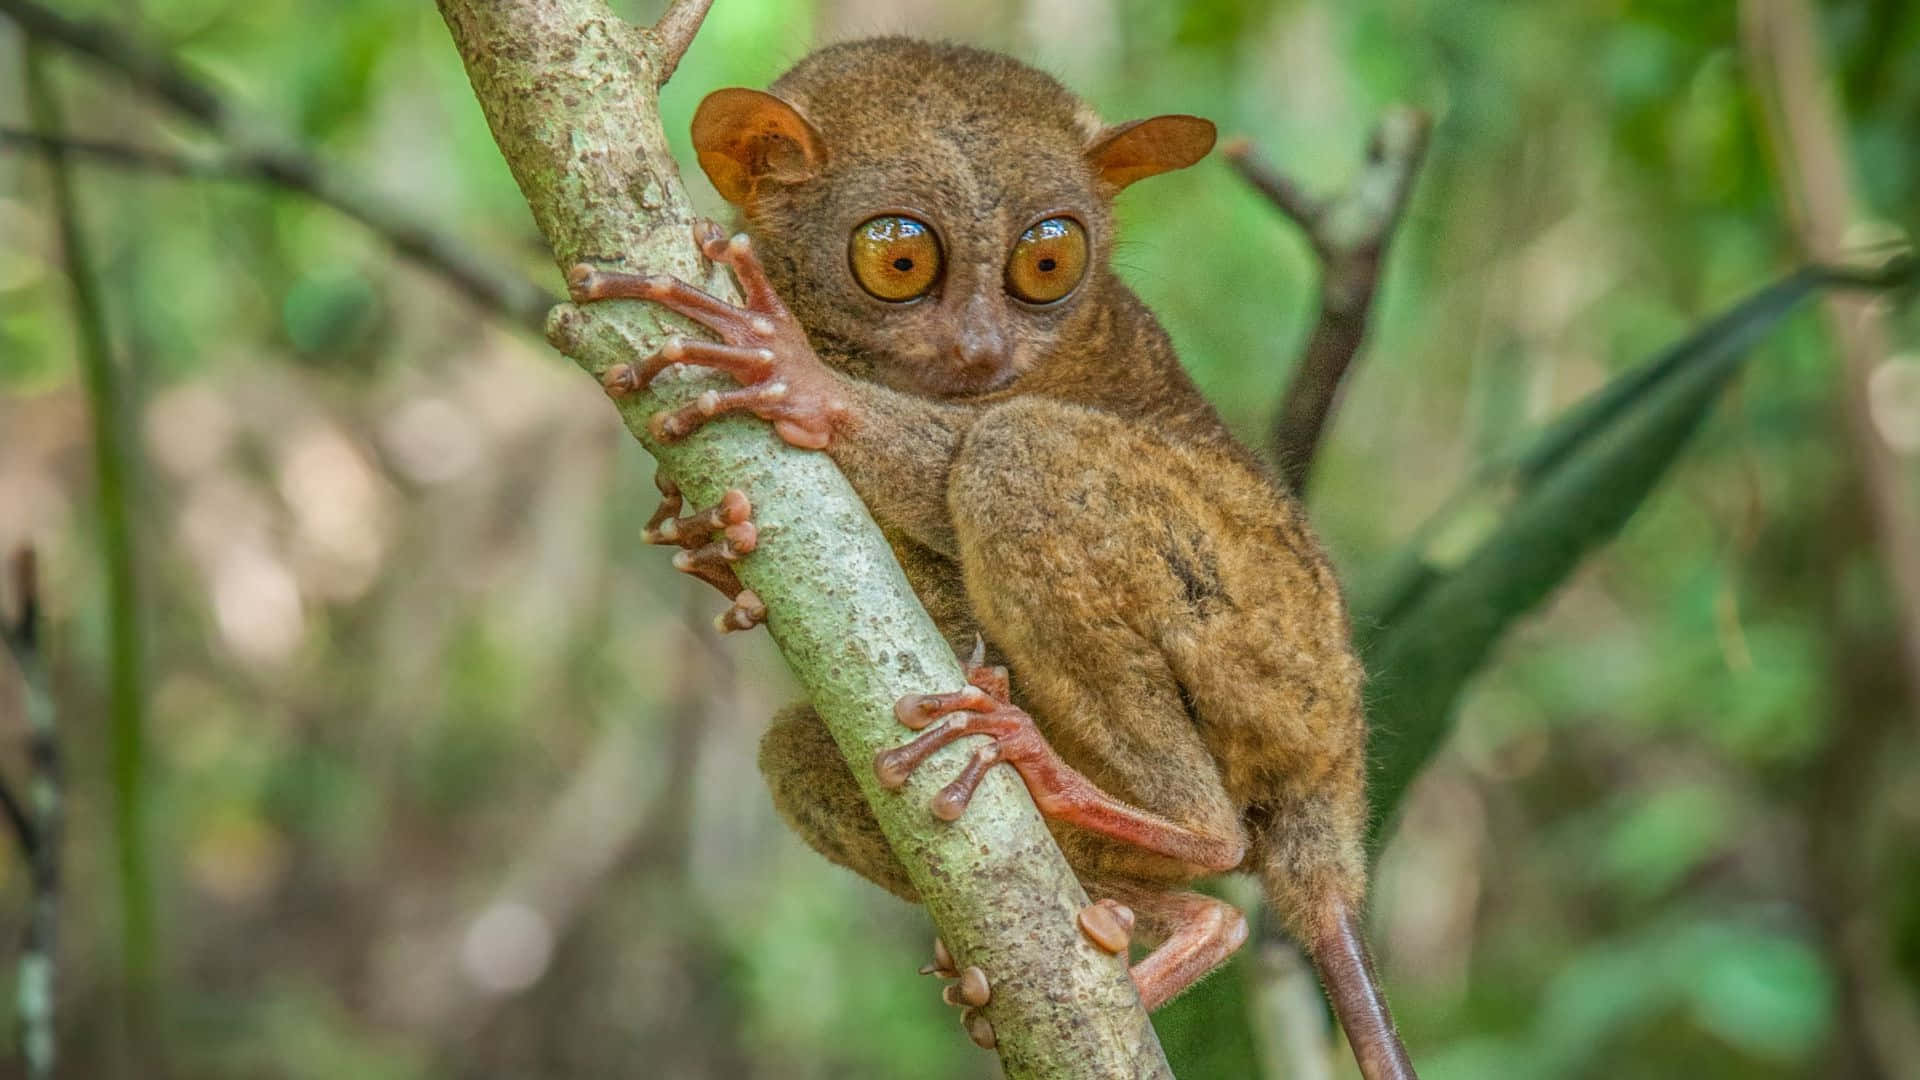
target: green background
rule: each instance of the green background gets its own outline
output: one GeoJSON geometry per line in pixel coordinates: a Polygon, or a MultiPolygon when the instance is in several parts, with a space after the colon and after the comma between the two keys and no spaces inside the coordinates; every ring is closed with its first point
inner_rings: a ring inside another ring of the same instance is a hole
{"type": "MultiPolygon", "coordinates": [[[[54,668],[71,770],[60,1019],[67,1075],[223,1077],[974,1077],[995,1075],[924,979],[926,918],[807,852],[774,818],[753,764],[758,732],[793,689],[765,637],[713,637],[718,598],[683,581],[638,536],[654,501],[649,465],[590,382],[531,336],[486,315],[341,214],[263,185],[81,167],[78,193],[135,428],[134,522],[148,663],[144,848],[154,870],[155,980],[146,990],[125,980],[105,725],[106,639],[84,391],[46,174],[34,155],[0,147],[0,549],[31,538],[46,550],[54,668]]],[[[1810,312],[1777,330],[1629,526],[1501,644],[1460,701],[1457,728],[1411,790],[1379,861],[1372,933],[1407,1042],[1426,1077],[1898,1077],[1920,1067],[1920,762],[1884,575],[1839,413],[1839,358],[1810,312]]],[[[1312,511],[1344,576],[1361,592],[1477,467],[1797,261],[1736,5],[1647,0],[1295,2],[721,0],[663,99],[678,149],[700,96],[722,85],[763,86],[815,43],[895,30],[998,47],[1056,72],[1112,121],[1169,111],[1204,114],[1316,189],[1347,178],[1380,111],[1406,101],[1437,115],[1432,149],[1393,251],[1372,334],[1317,471],[1312,511]]],[[[265,129],[289,133],[399,207],[560,288],[431,5],[388,0],[64,3],[168,49],[265,129]]],[[[1314,312],[1314,265],[1298,231],[1216,160],[1128,191],[1116,264],[1170,329],[1190,369],[1237,430],[1258,441],[1314,312]]],[[[1892,0],[1817,5],[1863,201],[1886,235],[1920,219],[1920,8],[1892,0]]],[[[215,145],[116,73],[58,54],[51,66],[74,134],[190,153],[215,145]]],[[[1253,1076],[1238,967],[1162,1022],[1183,1078],[1253,1076]]],[[[0,126],[25,127],[18,39],[0,19],[0,126]]],[[[0,667],[0,769],[25,773],[12,669],[0,667]]],[[[22,863],[0,858],[0,950],[26,909],[22,863]]],[[[1902,481],[1913,496],[1920,394],[1888,395],[1886,424],[1910,435],[1902,481]]],[[[1920,319],[1892,308],[1897,369],[1912,387],[1920,319]]],[[[723,209],[694,169],[695,201],[723,209]]]]}

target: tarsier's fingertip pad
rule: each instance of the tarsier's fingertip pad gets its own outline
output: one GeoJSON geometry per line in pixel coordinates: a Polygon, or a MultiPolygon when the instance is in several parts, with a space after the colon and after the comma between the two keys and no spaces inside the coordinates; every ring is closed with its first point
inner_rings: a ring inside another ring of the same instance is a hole
{"type": "Polygon", "coordinates": [[[613,365],[604,371],[600,379],[603,389],[609,396],[618,397],[626,396],[638,390],[637,374],[633,366],[625,363],[613,365]]]}
{"type": "Polygon", "coordinates": [[[991,987],[985,972],[979,966],[970,966],[960,973],[959,981],[954,987],[960,1000],[969,1006],[982,1007],[989,1003],[991,996],[991,987]]]}
{"type": "Polygon", "coordinates": [[[566,282],[570,298],[578,303],[590,298],[593,283],[598,271],[586,264],[580,263],[569,268],[566,275],[566,282]]]}
{"type": "Polygon", "coordinates": [[[935,795],[931,802],[932,813],[937,819],[949,822],[957,820],[965,811],[970,800],[971,791],[958,791],[950,786],[935,795]]]}
{"type": "Polygon", "coordinates": [[[920,730],[931,722],[932,717],[927,708],[927,695],[906,695],[896,702],[894,710],[897,721],[909,729],[920,730]]]}
{"type": "Polygon", "coordinates": [[[971,1041],[983,1049],[991,1050],[996,1048],[997,1040],[992,1024],[977,1010],[969,1009],[962,1015],[962,1023],[971,1041]]]}
{"type": "Polygon", "coordinates": [[[879,751],[874,758],[874,773],[883,788],[897,791],[904,787],[912,769],[901,761],[902,755],[897,754],[895,749],[879,751]]]}
{"type": "Polygon", "coordinates": [[[1100,901],[1088,905],[1079,911],[1077,921],[1081,929],[1096,946],[1111,954],[1123,954],[1129,948],[1133,916],[1130,909],[1110,901],[1100,901]]]}
{"type": "Polygon", "coordinates": [[[721,633],[728,633],[749,630],[765,622],[765,609],[763,605],[756,610],[742,607],[737,603],[715,619],[715,626],[721,633]]]}

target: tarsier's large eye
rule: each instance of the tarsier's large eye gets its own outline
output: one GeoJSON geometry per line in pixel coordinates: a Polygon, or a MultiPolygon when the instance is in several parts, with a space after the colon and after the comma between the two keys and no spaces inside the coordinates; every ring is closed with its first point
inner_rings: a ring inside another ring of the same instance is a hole
{"type": "Polygon", "coordinates": [[[1009,291],[1021,300],[1037,304],[1051,303],[1071,293],[1084,276],[1087,260],[1087,241],[1083,227],[1072,218],[1056,217],[1044,220],[1028,228],[1016,243],[1006,268],[1006,284],[1009,291]]]}
{"type": "Polygon", "coordinates": [[[938,277],[942,261],[940,245],[932,229],[923,222],[905,216],[880,216],[868,220],[855,228],[850,239],[849,260],[853,275],[862,288],[878,299],[891,302],[904,302],[926,295],[938,277]]]}

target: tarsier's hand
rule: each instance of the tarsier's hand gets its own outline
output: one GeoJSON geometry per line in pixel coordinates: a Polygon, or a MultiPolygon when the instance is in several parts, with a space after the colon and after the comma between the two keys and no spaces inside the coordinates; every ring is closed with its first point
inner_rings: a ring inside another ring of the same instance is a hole
{"type": "Polygon", "coordinates": [[[610,299],[650,299],[712,330],[722,341],[673,338],[642,365],[616,364],[601,377],[608,393],[621,397],[649,384],[664,368],[683,363],[715,368],[731,375],[743,385],[734,391],[709,390],[684,408],[654,415],[649,426],[654,436],[664,441],[682,438],[713,417],[731,412],[747,412],[772,422],[776,433],[789,444],[806,449],[825,449],[848,409],[838,378],[817,358],[798,322],[774,292],[744,233],[728,238],[717,224],[704,220],[695,224],[694,239],[709,260],[730,267],[745,297],[745,307],[736,307],[671,276],[623,274],[578,264],[567,273],[570,297],[581,304],[610,299]]]}
{"type": "Polygon", "coordinates": [[[682,498],[678,487],[661,468],[654,476],[663,499],[645,528],[644,539],[651,544],[678,546],[683,549],[674,556],[673,566],[714,586],[731,599],[733,605],[714,622],[722,633],[749,629],[765,621],[768,609],[755,593],[743,587],[731,566],[757,547],[758,531],[751,518],[751,503],[740,489],[726,490],[719,503],[681,518],[682,498]]]}

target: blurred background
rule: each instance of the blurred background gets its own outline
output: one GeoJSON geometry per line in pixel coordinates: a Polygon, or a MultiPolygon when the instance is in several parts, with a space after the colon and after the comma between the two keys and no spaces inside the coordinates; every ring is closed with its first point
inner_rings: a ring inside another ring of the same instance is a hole
{"type": "MultiPolygon", "coordinates": [[[[62,1074],[77,1077],[993,1077],[918,967],[931,939],[926,916],[816,857],[776,821],[753,764],[759,731],[795,688],[765,635],[715,636],[720,603],[639,540],[655,500],[648,461],[593,384],[524,327],[539,299],[489,304],[393,249],[408,222],[458,238],[485,264],[559,292],[559,277],[493,144],[433,5],[382,0],[58,0],[59,13],[115,26],[213,92],[202,116],[117,67],[47,40],[30,66],[18,24],[0,16],[0,128],[57,131],[142,152],[72,158],[70,214],[35,143],[0,142],[0,554],[29,541],[41,551],[49,667],[67,768],[58,1005],[62,1074]],[[296,146],[327,166],[325,183],[264,176],[247,150],[296,146]],[[77,224],[99,303],[75,305],[62,219],[77,224]],[[106,335],[106,383],[88,381],[92,330],[106,335]],[[335,209],[340,199],[385,209],[381,229],[335,209]],[[118,549],[132,589],[108,588],[118,549]],[[96,484],[101,447],[122,473],[96,484]]],[[[1409,792],[1380,859],[1372,921],[1391,996],[1424,1077],[1900,1077],[1920,1074],[1920,764],[1910,608],[1883,514],[1920,496],[1920,316],[1880,301],[1782,323],[1631,523],[1500,644],[1459,701],[1455,727],[1409,792]]],[[[1344,183],[1385,107],[1403,101],[1435,113],[1433,144],[1393,248],[1371,335],[1318,466],[1311,508],[1343,575],[1361,591],[1483,462],[1803,258],[1792,161],[1821,152],[1782,134],[1782,110],[1835,107],[1842,152],[1800,165],[1858,193],[1845,242],[1869,245],[1920,225],[1920,6],[1899,1],[1415,0],[720,0],[663,99],[678,149],[698,99],[720,85],[764,86],[814,45],[889,30],[1005,49],[1059,75],[1112,121],[1170,111],[1207,115],[1315,191],[1344,183]],[[1801,37],[1815,68],[1768,60],[1755,20],[1810,10],[1801,37]]],[[[1259,442],[1316,310],[1314,261],[1297,228],[1216,159],[1128,192],[1118,262],[1234,427],[1259,442]]],[[[1247,1035],[1257,974],[1243,963],[1162,1021],[1182,1077],[1289,1075],[1247,1035]]],[[[25,785],[27,725],[16,668],[0,659],[0,772],[25,785]]],[[[8,979],[31,892],[23,860],[0,856],[0,980],[8,979]]],[[[724,210],[698,169],[687,172],[697,205],[724,210]]]]}

